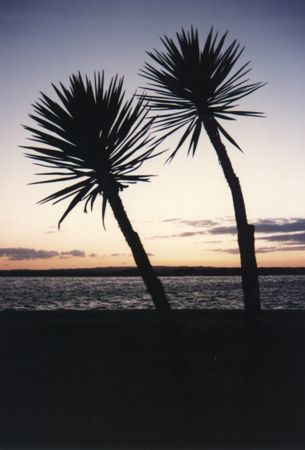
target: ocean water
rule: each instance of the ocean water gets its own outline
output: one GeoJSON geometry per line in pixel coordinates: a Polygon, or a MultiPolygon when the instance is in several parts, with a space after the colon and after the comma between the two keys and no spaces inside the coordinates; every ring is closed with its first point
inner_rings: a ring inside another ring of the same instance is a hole
{"type": "MultiPolygon", "coordinates": [[[[154,307],[140,277],[0,277],[0,310],[49,310],[66,309],[70,310],[119,309],[149,309],[154,307]]],[[[239,276],[186,276],[184,277],[161,277],[172,308],[179,309],[243,309],[241,283],[239,276]]],[[[299,275],[278,275],[276,276],[260,276],[262,308],[267,309],[305,309],[305,276],[299,275]]]]}

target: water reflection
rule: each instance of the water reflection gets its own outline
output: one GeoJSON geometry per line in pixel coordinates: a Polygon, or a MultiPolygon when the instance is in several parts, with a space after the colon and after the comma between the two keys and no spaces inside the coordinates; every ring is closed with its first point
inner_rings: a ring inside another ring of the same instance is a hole
{"type": "MultiPolygon", "coordinates": [[[[0,309],[38,309],[43,310],[66,309],[76,310],[99,309],[152,309],[153,305],[142,281],[139,277],[17,277],[0,277],[0,309]]],[[[240,278],[236,276],[191,276],[187,277],[161,277],[172,307],[178,309],[184,308],[191,309],[243,309],[242,294],[240,278]]],[[[266,309],[299,309],[305,307],[305,276],[283,275],[279,276],[260,276],[262,306],[266,309]]]]}

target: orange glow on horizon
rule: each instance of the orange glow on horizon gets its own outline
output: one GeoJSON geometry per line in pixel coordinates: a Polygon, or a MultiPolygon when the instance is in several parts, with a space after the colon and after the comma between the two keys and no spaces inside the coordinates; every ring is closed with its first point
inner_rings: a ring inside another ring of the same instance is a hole
{"type": "MultiPolygon", "coordinates": [[[[0,270],[28,269],[34,270],[62,269],[108,267],[134,267],[135,264],[131,256],[118,255],[118,257],[110,257],[106,258],[94,257],[78,257],[43,259],[23,260],[10,260],[3,258],[0,259],[0,270]]],[[[150,259],[153,266],[167,266],[171,267],[178,266],[187,266],[194,267],[198,266],[209,267],[240,267],[239,254],[233,255],[220,252],[202,252],[202,257],[186,257],[182,258],[177,255],[173,257],[166,256],[162,257],[151,256],[150,259]]],[[[281,252],[257,253],[257,259],[258,267],[305,267],[305,259],[304,252],[281,252]]]]}

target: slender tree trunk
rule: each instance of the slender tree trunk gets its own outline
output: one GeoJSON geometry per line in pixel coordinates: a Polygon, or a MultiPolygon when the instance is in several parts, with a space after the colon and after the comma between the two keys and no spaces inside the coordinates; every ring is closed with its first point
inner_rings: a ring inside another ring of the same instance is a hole
{"type": "Polygon", "coordinates": [[[133,229],[118,193],[111,192],[107,192],[107,197],[115,217],[124,236],[132,252],[135,261],[146,287],[152,298],[156,310],[163,315],[168,315],[170,308],[163,286],[159,279],[157,277],[150,262],[146,252],[137,233],[133,229]]]}
{"type": "Polygon", "coordinates": [[[242,283],[244,298],[245,313],[254,314],[260,312],[260,298],[258,274],[255,252],[254,231],[254,226],[248,224],[243,196],[238,177],[235,174],[228,155],[219,135],[217,124],[214,119],[203,120],[203,124],[211,142],[215,149],[232,194],[238,233],[238,243],[240,252],[242,283]]]}

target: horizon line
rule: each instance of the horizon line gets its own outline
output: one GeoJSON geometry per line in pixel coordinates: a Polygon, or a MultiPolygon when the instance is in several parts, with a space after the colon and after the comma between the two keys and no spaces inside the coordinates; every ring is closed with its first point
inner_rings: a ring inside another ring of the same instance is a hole
{"type": "MultiPolygon", "coordinates": [[[[139,273],[137,266],[102,266],[104,267],[78,268],[60,268],[38,269],[0,269],[0,276],[11,275],[19,275],[60,274],[74,274],[79,276],[88,274],[95,275],[116,275],[120,274],[127,275],[133,275],[139,273]]],[[[222,273],[225,275],[240,275],[241,269],[240,267],[236,267],[200,266],[195,266],[181,265],[175,266],[159,265],[153,267],[158,276],[167,275],[185,275],[189,274],[208,275],[217,275],[222,273]]],[[[295,266],[262,266],[257,268],[260,275],[265,274],[293,273],[296,274],[305,274],[305,266],[301,267],[295,266]]]]}

